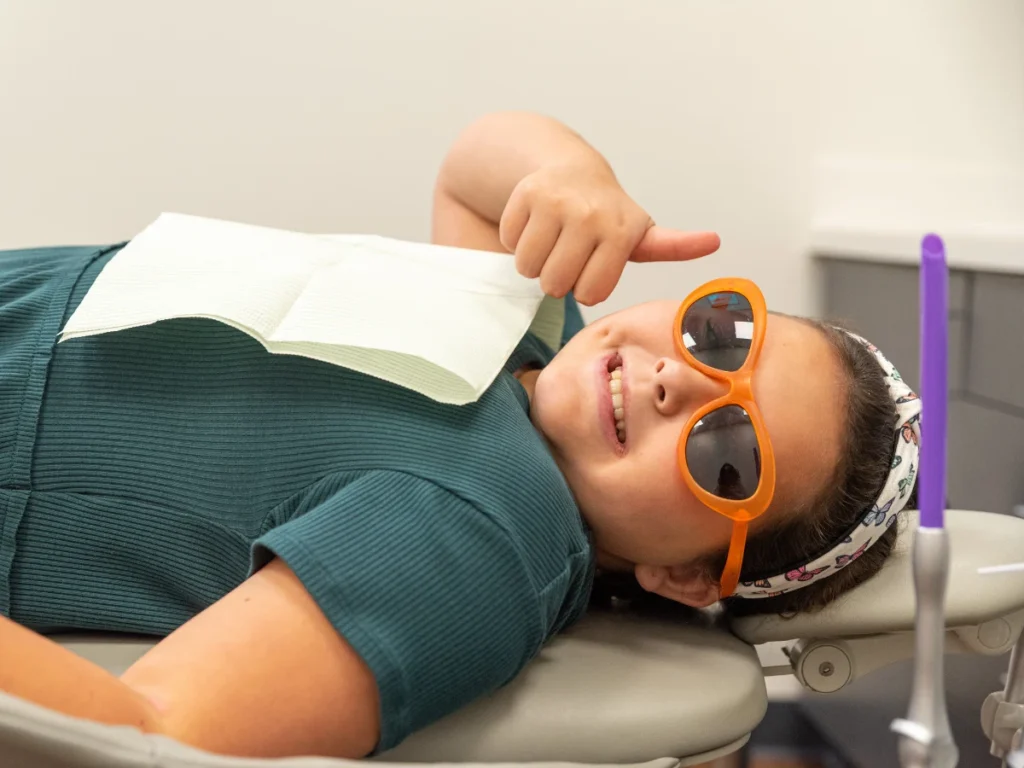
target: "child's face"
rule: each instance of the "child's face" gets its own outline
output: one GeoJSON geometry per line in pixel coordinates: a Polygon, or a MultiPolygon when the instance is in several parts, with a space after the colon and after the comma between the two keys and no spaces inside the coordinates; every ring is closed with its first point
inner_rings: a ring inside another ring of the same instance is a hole
{"type": "MultiPolygon", "coordinates": [[[[677,468],[677,443],[692,412],[726,391],[726,385],[703,375],[678,356],[671,332],[679,302],[661,301],[639,305],[595,321],[574,337],[537,378],[531,410],[533,422],[546,437],[592,531],[603,562],[663,566],[683,565],[728,545],[732,522],[703,505],[690,491],[677,468]],[[608,361],[613,354],[621,357],[624,396],[625,446],[620,444],[603,398],[609,387],[608,361]]],[[[839,454],[841,402],[845,399],[841,369],[825,337],[813,327],[788,317],[770,315],[763,349],[753,377],[753,388],[776,455],[776,488],[772,508],[752,524],[753,529],[769,524],[778,510],[819,491],[830,476],[839,454]]]]}

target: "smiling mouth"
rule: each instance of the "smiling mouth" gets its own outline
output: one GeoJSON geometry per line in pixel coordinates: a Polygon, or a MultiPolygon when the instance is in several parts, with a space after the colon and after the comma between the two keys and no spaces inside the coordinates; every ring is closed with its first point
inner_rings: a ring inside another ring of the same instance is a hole
{"type": "Polygon", "coordinates": [[[607,366],[608,374],[608,384],[611,397],[612,417],[619,445],[625,445],[627,436],[626,430],[622,376],[622,357],[616,353],[608,362],[607,366]]]}

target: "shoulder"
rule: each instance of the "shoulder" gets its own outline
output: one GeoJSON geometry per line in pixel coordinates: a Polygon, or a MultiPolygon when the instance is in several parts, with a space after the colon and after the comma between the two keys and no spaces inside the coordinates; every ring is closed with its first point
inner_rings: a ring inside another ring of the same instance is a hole
{"type": "Polygon", "coordinates": [[[521,430],[504,430],[497,440],[494,435],[456,470],[444,476],[443,488],[468,504],[504,535],[507,544],[515,553],[523,573],[542,600],[538,607],[544,612],[546,631],[552,634],[576,620],[588,600],[593,568],[593,553],[589,532],[569,486],[541,437],[524,416],[525,428],[521,430]]]}
{"type": "Polygon", "coordinates": [[[553,595],[561,584],[563,595],[570,593],[579,576],[585,576],[591,556],[590,539],[570,490],[550,457],[508,441],[485,462],[468,461],[461,472],[432,475],[390,469],[336,473],[326,476],[295,497],[258,546],[266,547],[268,542],[287,539],[327,551],[349,563],[357,561],[349,549],[369,544],[377,556],[390,552],[410,566],[417,552],[429,558],[436,551],[465,552],[470,562],[466,567],[475,567],[483,550],[502,557],[532,588],[535,595],[553,595]]]}

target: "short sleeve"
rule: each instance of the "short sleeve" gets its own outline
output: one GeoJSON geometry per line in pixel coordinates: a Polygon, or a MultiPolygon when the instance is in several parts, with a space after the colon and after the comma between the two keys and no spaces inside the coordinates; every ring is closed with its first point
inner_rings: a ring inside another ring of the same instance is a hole
{"type": "Polygon", "coordinates": [[[539,650],[549,634],[540,595],[546,585],[534,585],[529,568],[510,537],[482,511],[432,482],[399,472],[378,471],[365,474],[335,491],[322,489],[307,511],[263,535],[254,546],[254,568],[277,555],[289,565],[333,625],[372,669],[381,693],[381,733],[377,753],[394,747],[411,733],[509,682],[539,650]]]}
{"type": "Polygon", "coordinates": [[[512,374],[523,366],[532,366],[543,367],[549,364],[561,348],[586,325],[578,305],[571,293],[562,299],[546,297],[534,325],[530,328],[506,362],[505,371],[512,374]]]}
{"type": "Polygon", "coordinates": [[[571,292],[564,298],[564,318],[561,341],[561,346],[567,344],[569,340],[585,327],[585,322],[578,304],[571,292]]]}
{"type": "Polygon", "coordinates": [[[534,320],[529,329],[529,334],[542,342],[546,348],[553,353],[558,351],[577,333],[584,327],[585,323],[578,304],[570,292],[564,298],[544,297],[538,309],[534,320]]]}

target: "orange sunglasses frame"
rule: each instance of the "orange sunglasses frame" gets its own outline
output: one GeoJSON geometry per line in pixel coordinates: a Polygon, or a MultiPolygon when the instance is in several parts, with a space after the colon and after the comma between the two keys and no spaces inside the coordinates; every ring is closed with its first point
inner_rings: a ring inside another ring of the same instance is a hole
{"type": "Polygon", "coordinates": [[[727,560],[720,580],[721,598],[729,597],[737,587],[750,522],[766,511],[773,497],[775,485],[775,465],[774,454],[762,416],[753,396],[752,378],[762,350],[767,321],[766,303],[760,289],[751,281],[740,278],[722,278],[708,282],[691,292],[681,305],[676,315],[673,333],[677,350],[689,365],[708,377],[728,384],[729,392],[698,409],[688,421],[678,443],[677,453],[679,469],[691,492],[707,507],[733,521],[733,527],[727,560]],[[691,474],[686,459],[686,443],[696,423],[710,412],[727,405],[738,405],[749,415],[761,453],[761,472],[757,489],[751,497],[743,500],[732,500],[719,497],[703,489],[691,474]],[[750,304],[753,316],[753,339],[745,362],[738,370],[730,372],[714,369],[698,361],[684,345],[682,337],[682,321],[687,310],[698,301],[712,294],[727,292],[741,294],[750,304]]]}

